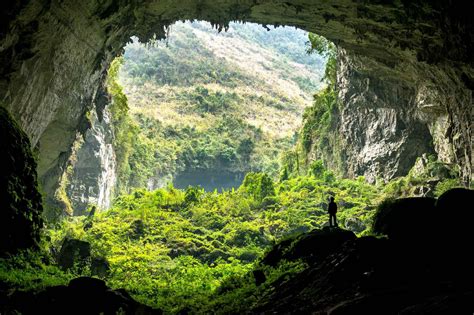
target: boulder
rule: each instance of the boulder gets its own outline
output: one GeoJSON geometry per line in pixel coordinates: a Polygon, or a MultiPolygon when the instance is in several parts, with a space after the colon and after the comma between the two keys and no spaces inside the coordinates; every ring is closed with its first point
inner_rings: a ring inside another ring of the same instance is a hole
{"type": "Polygon", "coordinates": [[[110,271],[110,265],[108,261],[105,258],[101,257],[95,257],[93,258],[92,258],[90,267],[91,273],[93,276],[97,276],[103,278],[108,276],[110,271]]]}
{"type": "Polygon", "coordinates": [[[474,221],[474,190],[460,188],[456,188],[448,191],[441,195],[436,203],[437,220],[436,225],[439,232],[432,235],[433,239],[433,251],[435,255],[434,260],[439,266],[439,268],[452,273],[457,274],[456,279],[463,281],[474,281],[474,275],[471,271],[470,276],[465,274],[464,270],[471,270],[474,263],[474,259],[471,248],[474,241],[474,236],[472,232],[472,225],[474,221]]]}
{"type": "Polygon", "coordinates": [[[64,270],[71,269],[77,264],[79,268],[83,268],[91,256],[91,252],[90,243],[76,239],[66,238],[64,241],[58,256],[58,263],[60,267],[64,270]]]}
{"type": "Polygon", "coordinates": [[[0,311],[8,311],[8,313],[35,314],[162,314],[162,311],[158,309],[153,309],[136,301],[123,289],[116,290],[112,290],[106,286],[105,282],[99,279],[87,277],[80,277],[70,281],[67,287],[63,285],[59,286],[49,287],[37,293],[31,292],[24,292],[14,291],[0,307],[0,311]]]}
{"type": "Polygon", "coordinates": [[[356,233],[359,233],[365,230],[366,228],[366,226],[363,221],[355,217],[351,217],[347,219],[346,219],[344,223],[345,230],[346,229],[352,231],[356,233]]]}
{"type": "Polygon", "coordinates": [[[253,270],[252,274],[253,274],[255,281],[255,283],[258,287],[266,281],[266,277],[263,271],[259,269],[255,269],[257,270],[253,270]]]}
{"type": "Polygon", "coordinates": [[[398,242],[408,243],[425,239],[435,232],[436,228],[433,224],[433,221],[437,216],[435,208],[435,199],[422,197],[406,198],[386,200],[380,204],[374,217],[372,229],[374,233],[386,235],[391,239],[398,242]]]}
{"type": "Polygon", "coordinates": [[[261,262],[263,264],[271,266],[275,266],[282,260],[292,260],[303,259],[308,262],[313,262],[322,260],[328,256],[340,247],[346,242],[350,240],[354,240],[356,237],[353,232],[337,228],[332,228],[326,227],[321,230],[317,229],[305,234],[299,236],[294,239],[285,240],[274,246],[272,250],[264,256],[261,262]]]}
{"type": "Polygon", "coordinates": [[[448,215],[452,216],[453,224],[449,226],[455,227],[458,230],[465,228],[469,230],[472,224],[474,217],[474,190],[467,189],[461,188],[454,188],[443,193],[438,199],[436,203],[436,208],[440,215],[448,215]]]}

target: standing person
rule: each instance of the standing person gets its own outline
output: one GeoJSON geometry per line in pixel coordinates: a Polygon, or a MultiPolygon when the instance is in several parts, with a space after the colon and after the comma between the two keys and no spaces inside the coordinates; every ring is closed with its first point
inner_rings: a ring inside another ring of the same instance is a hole
{"type": "Polygon", "coordinates": [[[334,197],[330,197],[330,202],[328,206],[329,222],[329,226],[332,227],[337,227],[336,212],[337,214],[337,205],[334,201],[334,197]]]}

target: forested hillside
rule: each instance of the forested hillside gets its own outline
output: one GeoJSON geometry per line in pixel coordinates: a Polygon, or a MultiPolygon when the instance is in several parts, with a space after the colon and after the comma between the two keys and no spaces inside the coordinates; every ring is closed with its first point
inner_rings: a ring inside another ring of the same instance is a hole
{"type": "Polygon", "coordinates": [[[232,23],[228,32],[219,33],[208,24],[199,22],[174,24],[171,28],[166,42],[158,41],[145,45],[134,41],[126,47],[118,75],[118,82],[123,88],[135,129],[129,160],[125,162],[119,185],[126,191],[133,187],[147,187],[151,189],[164,186],[168,181],[174,181],[175,186],[184,188],[190,185],[200,185],[206,189],[239,187],[245,173],[251,171],[264,171],[275,177],[278,173],[280,153],[292,147],[304,108],[311,104],[312,94],[320,88],[326,58],[306,53],[307,32],[288,28],[278,28],[268,31],[259,25],[232,23]]]}

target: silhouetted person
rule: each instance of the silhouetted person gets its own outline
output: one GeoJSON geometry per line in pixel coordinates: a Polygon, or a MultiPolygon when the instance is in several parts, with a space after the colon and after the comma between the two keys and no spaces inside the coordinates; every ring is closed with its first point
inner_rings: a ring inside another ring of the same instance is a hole
{"type": "Polygon", "coordinates": [[[328,206],[329,222],[329,226],[332,227],[337,227],[336,212],[337,214],[337,205],[334,201],[334,197],[330,197],[330,202],[328,206]]]}
{"type": "Polygon", "coordinates": [[[84,225],[83,227],[84,231],[86,231],[93,227],[93,218],[95,214],[96,210],[96,207],[94,206],[93,205],[87,217],[84,221],[84,225]]]}
{"type": "Polygon", "coordinates": [[[92,206],[92,207],[88,215],[89,219],[90,218],[94,217],[96,210],[96,206],[92,206]]]}

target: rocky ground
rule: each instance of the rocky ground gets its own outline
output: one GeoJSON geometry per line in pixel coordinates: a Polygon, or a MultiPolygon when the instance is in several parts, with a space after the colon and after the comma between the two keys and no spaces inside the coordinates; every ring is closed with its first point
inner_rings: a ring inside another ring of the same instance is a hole
{"type": "Polygon", "coordinates": [[[137,302],[124,290],[112,290],[106,286],[105,282],[95,278],[82,277],[71,280],[68,286],[57,286],[51,287],[39,292],[27,292],[15,291],[11,292],[9,288],[0,282],[0,314],[43,314],[162,314],[161,310],[154,310],[149,307],[137,302]]]}
{"type": "Polygon", "coordinates": [[[357,238],[350,232],[338,229],[314,231],[301,237],[296,243],[289,242],[282,244],[267,255],[263,263],[274,265],[278,260],[302,258],[308,262],[309,267],[291,280],[275,284],[274,294],[264,303],[251,312],[262,314],[415,314],[472,314],[474,309],[473,270],[473,260],[471,252],[473,238],[468,229],[473,216],[471,211],[474,194],[472,190],[455,189],[446,193],[437,200],[429,198],[412,198],[400,199],[390,204],[386,204],[375,220],[374,228],[376,232],[387,235],[387,239],[370,236],[357,238]],[[446,218],[459,211],[460,220],[449,222],[446,218]]]}

